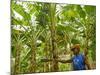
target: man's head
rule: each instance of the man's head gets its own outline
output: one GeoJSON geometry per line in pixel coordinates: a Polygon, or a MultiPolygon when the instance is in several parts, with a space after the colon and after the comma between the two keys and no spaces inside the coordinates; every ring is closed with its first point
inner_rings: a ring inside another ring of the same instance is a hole
{"type": "Polygon", "coordinates": [[[71,49],[71,50],[74,54],[75,55],[79,54],[80,50],[80,45],[78,44],[76,44],[72,46],[71,49]]]}

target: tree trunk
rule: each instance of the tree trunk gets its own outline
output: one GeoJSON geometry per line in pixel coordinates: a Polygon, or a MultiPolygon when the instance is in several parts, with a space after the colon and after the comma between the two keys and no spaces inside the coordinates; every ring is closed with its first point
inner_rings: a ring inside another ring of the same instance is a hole
{"type": "Polygon", "coordinates": [[[31,51],[30,64],[30,72],[32,73],[36,72],[36,45],[34,40],[31,44],[31,51]]]}
{"type": "MultiPolygon", "coordinates": [[[[49,58],[48,54],[49,56],[49,49],[48,38],[45,39],[45,44],[44,53],[46,58],[49,58]]],[[[49,62],[45,62],[44,65],[44,72],[48,72],[49,70],[49,62]]]]}
{"type": "Polygon", "coordinates": [[[53,71],[58,71],[58,63],[59,62],[55,61],[58,57],[57,47],[56,38],[56,19],[55,15],[56,11],[56,4],[50,4],[50,28],[51,34],[52,44],[52,48],[53,58],[53,62],[52,60],[53,64],[53,71]]]}
{"type": "MultiPolygon", "coordinates": [[[[50,37],[49,44],[49,52],[50,50],[49,58],[52,59],[53,59],[52,48],[52,41],[50,37]]],[[[50,63],[50,72],[54,71],[53,70],[53,62],[52,61],[48,63],[50,63]]]]}
{"type": "Polygon", "coordinates": [[[18,74],[19,72],[20,74],[20,59],[21,47],[19,44],[16,44],[16,49],[15,62],[15,70],[14,75],[18,74]]]}
{"type": "Polygon", "coordinates": [[[85,48],[84,53],[86,57],[88,54],[88,39],[89,41],[88,37],[88,33],[86,28],[85,35],[86,35],[85,42],[85,48]]]}

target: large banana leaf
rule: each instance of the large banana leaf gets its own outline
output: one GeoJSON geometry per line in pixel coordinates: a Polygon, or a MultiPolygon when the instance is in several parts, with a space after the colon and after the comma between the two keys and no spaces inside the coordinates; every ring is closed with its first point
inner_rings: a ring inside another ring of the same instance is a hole
{"type": "Polygon", "coordinates": [[[19,5],[14,3],[12,6],[12,10],[16,11],[16,12],[22,16],[24,16],[22,17],[26,20],[30,20],[31,16],[30,18],[30,14],[28,14],[25,10],[22,5],[19,5]]]}

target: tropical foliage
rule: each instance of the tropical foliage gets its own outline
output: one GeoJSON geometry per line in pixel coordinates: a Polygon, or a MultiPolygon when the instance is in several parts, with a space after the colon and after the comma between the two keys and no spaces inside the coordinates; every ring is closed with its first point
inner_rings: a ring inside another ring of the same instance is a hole
{"type": "Polygon", "coordinates": [[[55,61],[57,58],[68,59],[72,56],[72,53],[70,51],[70,47],[74,44],[80,44],[81,46],[81,52],[85,52],[88,57],[93,70],[95,68],[96,54],[96,8],[95,6],[81,5],[61,4],[46,3],[28,2],[21,2],[12,0],[11,5],[11,50],[11,63],[12,71],[12,75],[15,75],[19,73],[29,73],[44,72],[63,71],[68,71],[72,70],[72,65],[70,64],[63,64],[56,61],[55,61]],[[44,58],[49,58],[53,60],[54,61],[47,62],[43,62],[40,60],[44,58]]]}

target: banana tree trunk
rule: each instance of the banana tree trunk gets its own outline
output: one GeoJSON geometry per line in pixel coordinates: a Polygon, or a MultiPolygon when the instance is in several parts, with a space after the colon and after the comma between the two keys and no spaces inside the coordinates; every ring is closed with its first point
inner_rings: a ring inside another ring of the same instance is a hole
{"type": "Polygon", "coordinates": [[[31,44],[31,51],[30,64],[30,72],[32,73],[36,72],[36,46],[35,41],[32,41],[31,44]]]}
{"type": "Polygon", "coordinates": [[[84,53],[86,57],[88,54],[88,41],[89,43],[88,34],[88,27],[86,27],[85,34],[86,38],[85,39],[85,48],[84,53]]]}
{"type": "Polygon", "coordinates": [[[58,63],[59,62],[55,61],[58,57],[57,47],[56,38],[56,16],[55,18],[56,10],[56,4],[50,4],[50,29],[51,33],[52,45],[52,49],[53,59],[52,63],[53,61],[53,71],[58,71],[58,63]]]}
{"type": "Polygon", "coordinates": [[[16,46],[16,50],[15,61],[15,69],[14,72],[15,70],[14,75],[18,75],[16,74],[20,73],[20,59],[21,47],[19,44],[16,44],[15,48],[16,46]]]}
{"type": "MultiPolygon", "coordinates": [[[[50,37],[49,42],[49,52],[50,50],[49,58],[52,59],[53,59],[52,48],[52,41],[50,37]]],[[[51,60],[50,65],[50,72],[54,71],[53,70],[53,62],[51,60]]]]}
{"type": "MultiPolygon", "coordinates": [[[[49,55],[49,46],[48,39],[45,39],[45,44],[44,53],[46,58],[49,58],[48,53],[49,55]]],[[[49,70],[49,62],[45,62],[44,65],[44,72],[48,72],[49,70]]]]}

